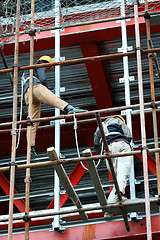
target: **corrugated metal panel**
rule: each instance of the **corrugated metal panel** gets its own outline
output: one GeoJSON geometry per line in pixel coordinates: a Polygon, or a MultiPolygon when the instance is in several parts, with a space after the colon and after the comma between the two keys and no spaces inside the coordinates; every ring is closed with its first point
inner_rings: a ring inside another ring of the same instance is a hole
{"type": "MultiPolygon", "coordinates": [[[[114,95],[113,97],[115,102],[115,104],[121,102],[125,100],[124,87],[124,83],[119,83],[119,79],[124,77],[123,76],[123,63],[122,59],[118,59],[114,60],[110,60],[106,61],[106,66],[108,70],[111,84],[114,95]]],[[[130,77],[134,76],[135,80],[132,82],[130,82],[130,94],[131,100],[138,100],[138,87],[137,66],[136,57],[129,57],[129,71],[130,77]]],[[[148,59],[147,55],[144,56],[142,52],[142,66],[143,74],[144,94],[144,98],[150,98],[150,83],[149,68],[148,59]]],[[[116,40],[102,42],[101,45],[102,50],[102,54],[113,54],[118,53],[118,48],[122,48],[122,40],[120,39],[114,39],[116,40]]],[[[154,67],[154,77],[156,98],[160,96],[160,83],[155,66],[154,67]]],[[[153,35],[152,33],[152,39],[154,47],[159,47],[160,36],[158,33],[154,33],[153,35]]],[[[141,38],[141,45],[142,49],[147,49],[147,42],[146,35],[142,35],[141,38]]],[[[135,38],[128,37],[127,42],[128,42],[128,46],[132,46],[134,50],[136,45],[135,40],[135,38]]],[[[160,61],[158,57],[159,63],[160,61]]]]}
{"type": "MultiPolygon", "coordinates": [[[[61,67],[61,87],[65,87],[65,92],[61,92],[61,97],[72,105],[85,108],[93,106],[96,108],[96,104],[92,90],[92,89],[86,68],[84,64],[79,64],[77,65],[65,66],[61,67]]],[[[12,115],[12,100],[13,98],[12,87],[7,75],[8,74],[0,74],[0,118],[11,117],[12,115]]],[[[68,60],[82,57],[80,46],[75,46],[71,47],[61,48],[61,56],[65,57],[66,60],[68,60]]],[[[54,70],[46,73],[49,88],[54,91],[54,83],[55,81],[54,70]]],[[[48,49],[50,50],[36,51],[35,54],[35,63],[38,58],[43,55],[49,55],[54,58],[54,49],[48,49]]],[[[19,54],[19,62],[20,66],[24,66],[29,65],[29,53],[19,54]]],[[[55,111],[53,107],[45,105],[42,105],[42,112],[55,111]]],[[[9,67],[12,67],[14,61],[13,56],[7,56],[6,59],[9,67]]],[[[20,97],[21,91],[21,78],[22,72],[20,72],[18,82],[18,94],[20,97]]],[[[0,69],[4,69],[3,63],[0,58],[0,69]]],[[[19,106],[18,108],[18,114],[19,112],[19,106]]],[[[25,107],[25,102],[24,105],[25,107]]],[[[26,112],[27,114],[27,109],[26,112]]]]}

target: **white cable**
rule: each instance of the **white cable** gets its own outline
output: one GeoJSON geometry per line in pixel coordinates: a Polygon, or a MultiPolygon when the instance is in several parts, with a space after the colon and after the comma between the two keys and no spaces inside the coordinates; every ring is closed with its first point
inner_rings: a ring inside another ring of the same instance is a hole
{"type": "MultiPolygon", "coordinates": [[[[23,100],[23,83],[21,80],[21,98],[20,111],[20,122],[22,119],[22,114],[23,100]]],[[[17,142],[16,149],[18,149],[20,140],[21,128],[21,123],[19,126],[18,133],[18,137],[17,142]]]]}
{"type": "MultiPolygon", "coordinates": [[[[75,132],[75,137],[77,152],[79,159],[80,157],[80,153],[78,144],[77,131],[77,119],[75,117],[75,111],[73,116],[74,120],[74,127],[73,128],[75,132]]],[[[81,164],[84,169],[88,170],[88,167],[87,169],[81,161],[80,162],[81,164]]]]}
{"type": "MultiPolygon", "coordinates": [[[[73,116],[74,120],[74,125],[73,129],[75,130],[75,137],[77,152],[79,159],[80,157],[80,153],[78,144],[77,131],[77,119],[75,117],[75,112],[73,116]]],[[[88,170],[89,169],[85,167],[82,161],[80,161],[81,164],[84,169],[88,170]]],[[[97,164],[96,167],[97,168],[99,166],[101,159],[99,159],[97,164]]],[[[101,153],[102,155],[103,149],[103,141],[102,144],[101,153]]]]}

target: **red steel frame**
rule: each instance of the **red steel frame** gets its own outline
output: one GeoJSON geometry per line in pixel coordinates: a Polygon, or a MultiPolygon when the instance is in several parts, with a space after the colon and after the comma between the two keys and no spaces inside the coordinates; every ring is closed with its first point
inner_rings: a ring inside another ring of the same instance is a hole
{"type": "MultiPolygon", "coordinates": [[[[137,223],[131,223],[131,232],[127,233],[125,230],[123,220],[122,222],[106,223],[95,225],[84,226],[80,227],[72,228],[67,229],[66,233],[60,234],[53,232],[46,231],[40,233],[30,233],[30,240],[34,239],[41,239],[48,238],[48,240],[55,238],[58,239],[70,239],[71,235],[73,240],[74,239],[88,239],[83,237],[88,237],[94,236],[94,239],[100,239],[97,237],[101,237],[101,239],[112,239],[116,238],[121,239],[146,239],[145,219],[137,223]],[[118,233],[114,229],[119,229],[118,233]]],[[[75,44],[79,42],[84,42],[80,45],[82,51],[83,57],[89,56],[100,55],[99,49],[97,43],[92,43],[88,44],[88,41],[94,39],[95,42],[106,40],[106,34],[108,39],[115,38],[120,38],[120,23],[114,22],[109,22],[107,23],[102,23],[79,27],[66,28],[61,37],[62,46],[65,46],[75,44]],[[84,38],[87,33],[88,38],[84,38]],[[70,34],[73,34],[71,39],[70,34]]],[[[86,67],[88,72],[93,89],[98,108],[112,107],[110,84],[108,80],[108,73],[104,71],[103,63],[99,62],[94,63],[86,63],[86,67]],[[100,69],[99,75],[102,81],[102,85],[98,90],[96,87],[97,72],[92,70],[96,69],[94,68],[95,64],[98,65],[98,69],[100,69]],[[101,95],[102,87],[105,94],[101,95]],[[104,98],[99,101],[100,96],[104,98]],[[105,95],[106,93],[107,99],[106,101],[105,95]]],[[[53,41],[53,35],[50,30],[36,35],[38,42],[39,40],[38,48],[47,49],[49,45],[48,42],[53,41]],[[46,42],[46,36],[49,39],[46,42]]],[[[78,163],[73,170],[69,177],[73,185],[73,186],[77,185],[83,176],[86,171],[82,166],[78,163]]],[[[153,239],[159,239],[160,226],[160,217],[155,215],[152,219],[153,239]]],[[[2,188],[7,196],[9,192],[9,182],[4,175],[0,172],[0,187],[2,188]]],[[[152,174],[156,175],[156,166],[155,161],[148,153],[148,167],[152,174]]],[[[134,19],[131,19],[127,24],[128,36],[133,36],[134,19]]],[[[14,200],[15,205],[20,212],[24,212],[24,200],[14,200]]],[[[4,51],[5,55],[13,54],[13,43],[9,43],[11,44],[4,46],[4,51]]],[[[68,198],[67,194],[61,195],[61,201],[60,206],[62,207],[64,205],[68,198]]],[[[144,27],[144,18],[140,18],[141,30],[143,34],[147,33],[144,27]]],[[[26,42],[22,49],[20,46],[20,52],[23,51],[27,53],[29,44],[26,42]]],[[[23,234],[18,234],[20,235],[13,236],[13,240],[17,240],[22,239],[23,234]]],[[[23,41],[23,39],[29,39],[29,35],[20,36],[20,41],[23,41]]],[[[47,208],[53,208],[53,200],[47,208]]],[[[152,27],[152,32],[157,31],[157,27],[152,27]]],[[[39,220],[34,222],[38,225],[43,222],[39,220]]],[[[7,240],[6,236],[0,238],[2,240],[7,240]]],[[[137,156],[142,162],[142,155],[137,156]]],[[[48,223],[52,220],[46,220],[44,222],[48,223]]],[[[93,213],[91,216],[95,217],[97,215],[93,213]]],[[[18,227],[18,224],[15,224],[14,227],[18,227]]],[[[17,192],[15,189],[15,195],[17,192]]],[[[2,229],[1,225],[0,229],[2,229]]],[[[36,45],[35,50],[36,52],[36,45]]]]}

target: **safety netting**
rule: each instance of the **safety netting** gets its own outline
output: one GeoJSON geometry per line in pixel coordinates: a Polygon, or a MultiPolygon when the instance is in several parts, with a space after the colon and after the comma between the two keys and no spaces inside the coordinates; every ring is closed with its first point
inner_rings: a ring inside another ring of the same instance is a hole
{"type": "MultiPolygon", "coordinates": [[[[60,17],[60,19],[58,26],[60,28],[64,28],[68,26],[79,25],[83,24],[84,22],[107,19],[111,18],[115,18],[121,15],[121,4],[125,5],[125,12],[126,16],[134,14],[134,0],[58,0],[59,9],[58,13],[60,17]]],[[[57,8],[54,6],[57,5],[57,0],[34,0],[34,27],[37,32],[44,31],[50,29],[55,29],[55,17],[57,13],[57,8]]],[[[3,42],[11,40],[10,36],[14,37],[15,33],[16,21],[16,14],[17,0],[7,0],[5,1],[0,1],[1,5],[0,12],[0,33],[1,41],[3,38],[3,42]]],[[[31,26],[31,1],[21,0],[20,15],[20,32],[21,34],[25,33],[30,30],[31,26]]],[[[149,12],[155,12],[159,11],[160,7],[160,0],[148,0],[148,8],[149,12]]],[[[139,12],[143,13],[145,10],[145,0],[138,0],[139,12]]]]}

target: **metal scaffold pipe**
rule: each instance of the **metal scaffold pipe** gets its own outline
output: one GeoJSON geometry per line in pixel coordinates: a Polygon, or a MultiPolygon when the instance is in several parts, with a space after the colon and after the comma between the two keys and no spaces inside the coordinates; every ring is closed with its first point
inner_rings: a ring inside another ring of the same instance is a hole
{"type": "MultiPolygon", "coordinates": [[[[117,209],[122,207],[118,205],[120,204],[118,203],[115,204],[110,204],[102,206],[93,206],[95,205],[89,206],[85,206],[82,208],[73,208],[68,210],[64,210],[56,211],[54,209],[50,209],[37,211],[31,211],[29,215],[30,218],[33,218],[59,215],[65,214],[69,214],[73,213],[90,211],[97,210],[102,210],[105,212],[112,210],[115,208],[117,209]]],[[[130,207],[137,206],[143,206],[144,202],[144,199],[137,199],[135,200],[127,200],[123,202],[123,206],[125,207],[132,206],[130,207]]],[[[24,213],[17,213],[19,214],[14,214],[13,217],[14,220],[20,220],[24,218],[24,213]]],[[[0,216],[0,222],[3,222],[8,220],[8,215],[4,215],[0,216]]],[[[158,200],[158,198],[151,198],[151,203],[156,204],[157,204],[158,200]]],[[[120,211],[119,209],[119,215],[120,213],[121,209],[120,211]]]]}
{"type": "Polygon", "coordinates": [[[138,2],[139,1],[135,0],[134,6],[135,24],[135,30],[136,42],[137,54],[136,52],[137,57],[137,61],[138,81],[139,92],[140,112],[140,117],[141,129],[142,147],[143,167],[144,179],[145,197],[145,201],[146,219],[147,235],[147,239],[150,240],[152,239],[151,222],[150,210],[149,191],[148,171],[147,158],[146,136],[145,125],[144,105],[143,87],[142,72],[141,52],[140,41],[139,21],[138,18],[138,2]]]}
{"type": "Polygon", "coordinates": [[[20,15],[20,7],[21,1],[19,0],[17,0],[17,6],[16,25],[16,29],[15,38],[16,36],[15,43],[14,62],[14,73],[13,92],[13,113],[12,132],[12,144],[11,155],[11,159],[10,182],[10,191],[9,210],[9,215],[8,234],[8,240],[12,240],[13,220],[13,213],[14,197],[14,193],[15,173],[15,168],[16,148],[16,140],[17,120],[17,95],[18,75],[18,62],[19,42],[19,35],[20,15]]]}
{"type": "MultiPolygon", "coordinates": [[[[60,209],[60,179],[55,169],[54,172],[54,209],[55,211],[59,211],[60,209]]],[[[60,154],[60,122],[61,121],[57,120],[55,122],[55,150],[59,158],[60,154]]],[[[60,30],[58,29],[56,30],[55,31],[55,61],[58,62],[60,61],[60,30]]],[[[59,98],[60,96],[60,65],[56,65],[58,66],[55,66],[55,93],[59,98]]],[[[59,25],[60,21],[60,2],[59,0],[55,0],[55,26],[59,25]]],[[[54,217],[53,224],[53,228],[57,231],[61,230],[60,229],[60,217],[61,216],[57,215],[55,216],[54,217]]],[[[60,109],[56,108],[55,109],[55,117],[59,116],[60,114],[60,109]]]]}
{"type": "MultiPolygon", "coordinates": [[[[25,240],[29,240],[29,219],[27,219],[28,215],[29,215],[30,195],[30,185],[31,181],[30,172],[30,168],[27,168],[26,171],[25,186],[25,211],[27,221],[26,219],[25,223],[25,240]]],[[[34,57],[34,16],[34,12],[35,4],[34,0],[32,0],[31,3],[31,21],[30,40],[30,65],[33,65],[34,57]]],[[[32,119],[33,109],[32,110],[33,94],[33,69],[30,69],[29,91],[29,98],[28,115],[28,119],[32,119]]],[[[27,127],[27,164],[30,164],[31,160],[31,136],[32,126],[30,123],[27,127]]]]}
{"type": "MultiPolygon", "coordinates": [[[[130,57],[135,56],[136,51],[132,51],[132,52],[123,53],[119,53],[106,55],[97,56],[81,58],[72,60],[68,60],[56,62],[50,63],[37,64],[33,65],[19,67],[19,71],[22,71],[31,69],[35,69],[44,67],[59,66],[57,65],[64,66],[78,64],[79,64],[91,61],[97,61],[104,60],[115,59],[122,58],[125,56],[126,56],[130,57]]],[[[142,51],[144,55],[145,54],[159,52],[160,52],[160,48],[155,48],[151,49],[145,49],[142,51]]],[[[8,68],[10,69],[4,69],[0,70],[0,74],[11,72],[15,71],[14,70],[13,68],[8,68]]]]}
{"type": "MultiPolygon", "coordinates": [[[[130,87],[129,72],[128,57],[126,56],[124,57],[123,58],[123,72],[125,87],[125,102],[126,106],[131,105],[130,92],[130,87]]],[[[135,185],[135,178],[134,159],[133,159],[130,172],[130,197],[131,199],[135,199],[136,198],[135,185]]],[[[124,53],[128,51],[127,40],[127,33],[126,20],[122,20],[121,23],[122,41],[122,49],[124,53]]],[[[132,111],[131,109],[127,109],[125,112],[127,125],[129,128],[132,135],[132,111]]],[[[125,7],[126,1],[124,0],[122,0],[121,5],[121,16],[125,16],[125,7]]],[[[131,141],[131,146],[133,145],[133,141],[131,141]]]]}
{"type": "MultiPolygon", "coordinates": [[[[95,113],[97,112],[101,114],[106,114],[112,112],[117,112],[122,110],[131,109],[139,109],[140,105],[141,104],[133,104],[135,105],[130,105],[126,106],[116,107],[104,109],[91,111],[86,112],[82,113],[77,113],[76,116],[77,118],[80,117],[94,116],[95,118],[95,113]]],[[[33,123],[36,122],[42,122],[54,120],[61,119],[69,119],[73,118],[73,114],[68,114],[70,115],[63,115],[40,118],[32,119],[29,121],[33,123]]],[[[9,122],[5,123],[0,123],[0,128],[10,126],[12,125],[12,122],[9,122]]],[[[144,106],[147,107],[152,107],[153,105],[153,102],[148,102],[149,103],[144,103],[144,106]]],[[[23,125],[27,124],[27,120],[23,120],[21,121],[17,121],[17,124],[21,124],[23,125]]],[[[159,101],[154,102],[154,103],[156,106],[160,105],[160,101],[159,101]]],[[[83,121],[90,121],[90,119],[86,120],[83,121]]],[[[158,109],[157,111],[159,111],[158,109]]]]}
{"type": "MultiPolygon", "coordinates": [[[[128,19],[134,18],[134,16],[133,14],[129,14],[124,17],[120,16],[107,18],[108,19],[100,19],[96,20],[92,21],[94,20],[83,22],[79,22],[67,24],[68,23],[62,23],[61,25],[53,26],[47,26],[47,28],[45,27],[41,28],[41,32],[49,30],[63,29],[68,28],[80,26],[91,25],[95,24],[108,22],[117,21],[128,19]]],[[[156,16],[160,15],[160,11],[153,11],[153,8],[151,13],[150,11],[150,15],[156,16]]],[[[26,31],[22,31],[21,30],[20,35],[27,34],[28,34],[28,30],[24,30],[26,31]]],[[[9,37],[14,35],[11,33],[7,33],[6,32],[5,37],[9,37]]],[[[144,17],[145,15],[145,13],[138,13],[139,18],[140,17],[144,17]]]]}
{"type": "MultiPolygon", "coordinates": [[[[155,102],[155,95],[154,78],[153,65],[152,54],[150,54],[148,55],[149,65],[150,81],[151,95],[151,101],[155,102]]],[[[158,140],[158,132],[157,119],[156,110],[156,106],[153,106],[152,111],[153,122],[154,138],[155,148],[157,148],[159,147],[158,140]]],[[[155,154],[156,165],[157,173],[157,184],[158,194],[160,197],[160,165],[159,152],[158,152],[156,153],[155,154]]],[[[146,17],[145,19],[146,23],[146,27],[147,39],[148,49],[152,49],[151,48],[150,44],[151,40],[150,26],[149,15],[148,18],[146,13],[146,17]]],[[[145,0],[145,12],[148,13],[148,2],[149,1],[145,0]]],[[[160,208],[159,209],[160,211],[160,208]]]]}
{"type": "MultiPolygon", "coordinates": [[[[55,164],[67,164],[74,163],[82,161],[90,160],[94,160],[105,159],[106,157],[106,155],[97,155],[93,157],[81,157],[76,158],[60,159],[56,160],[53,162],[48,161],[35,163],[25,164],[16,165],[16,170],[21,170],[27,168],[34,168],[38,167],[51,166],[55,164]]],[[[142,151],[141,150],[137,150],[135,151],[123,153],[112,154],[108,154],[108,157],[115,158],[113,157],[118,157],[136,155],[141,155],[142,153],[142,151]]],[[[151,153],[160,152],[160,148],[153,148],[148,150],[148,153],[151,153]]],[[[0,168],[0,172],[5,172],[10,170],[10,167],[8,166],[4,167],[2,167],[0,168]]]]}

